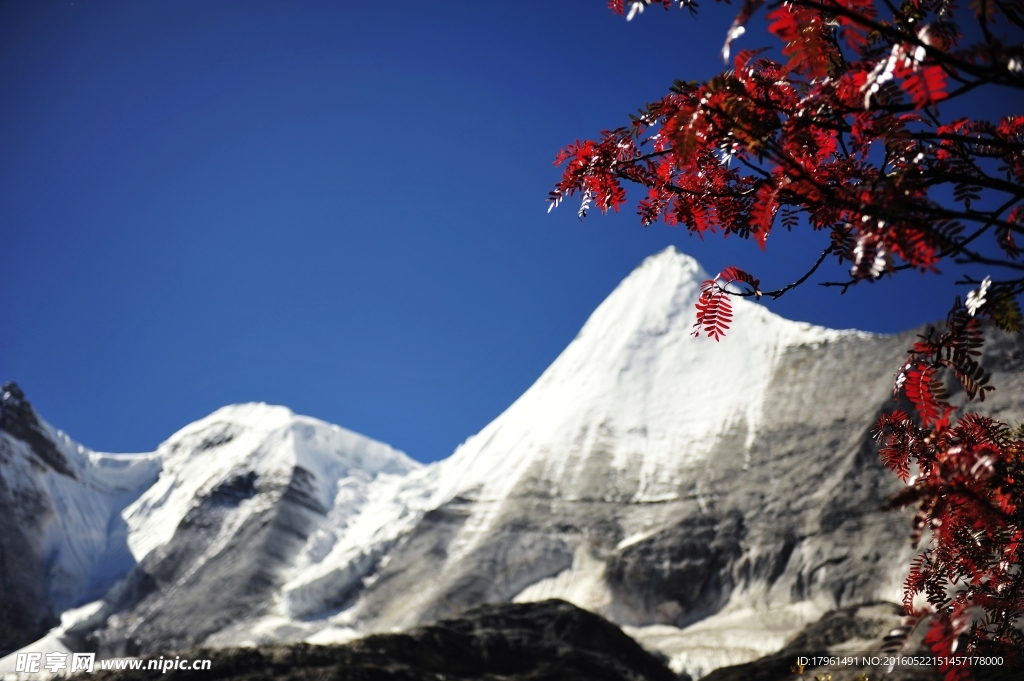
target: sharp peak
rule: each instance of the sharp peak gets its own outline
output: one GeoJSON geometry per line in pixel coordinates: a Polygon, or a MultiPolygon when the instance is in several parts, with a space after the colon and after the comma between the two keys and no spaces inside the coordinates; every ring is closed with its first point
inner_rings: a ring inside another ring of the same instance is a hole
{"type": "Polygon", "coordinates": [[[17,421],[28,427],[39,427],[38,416],[22,390],[15,381],[9,381],[0,386],[0,430],[8,430],[3,424],[10,422],[17,421]]]}
{"type": "Polygon", "coordinates": [[[675,245],[671,244],[661,250],[647,257],[645,260],[650,260],[658,258],[668,258],[677,256],[681,256],[685,258],[692,259],[691,257],[678,250],[675,245]]]}
{"type": "Polygon", "coordinates": [[[39,416],[15,381],[9,381],[0,386],[0,431],[27,444],[39,458],[57,472],[73,479],[77,477],[73,467],[54,440],[57,436],[39,416]]]}
{"type": "Polygon", "coordinates": [[[639,299],[646,300],[653,295],[669,294],[679,289],[692,290],[695,294],[701,283],[710,277],[697,260],[691,256],[681,252],[673,244],[647,257],[624,278],[597,310],[625,299],[639,299]]]}
{"type": "MultiPolygon", "coordinates": [[[[664,333],[673,318],[687,319],[685,330],[688,335],[695,316],[694,305],[697,301],[702,283],[711,278],[697,260],[671,245],[644,259],[605,299],[588,319],[577,338],[587,338],[589,343],[605,344],[607,338],[616,338],[615,343],[627,343],[631,334],[647,335],[664,333]]],[[[762,321],[771,320],[776,323],[810,332],[814,335],[831,334],[833,330],[807,323],[788,319],[779,315],[758,302],[744,298],[730,300],[736,318],[732,328],[734,337],[742,328],[739,317],[749,317],[762,321]]]]}
{"type": "Polygon", "coordinates": [[[679,250],[672,244],[645,258],[636,269],[651,267],[660,268],[678,268],[690,274],[693,279],[701,281],[709,276],[697,259],[679,250]]]}

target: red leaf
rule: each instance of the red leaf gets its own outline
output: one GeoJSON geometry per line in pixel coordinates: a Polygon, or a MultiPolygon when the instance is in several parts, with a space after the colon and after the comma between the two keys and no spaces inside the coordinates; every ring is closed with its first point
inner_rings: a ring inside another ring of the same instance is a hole
{"type": "Polygon", "coordinates": [[[918,70],[908,70],[905,74],[902,88],[912,99],[915,107],[921,108],[935,103],[947,97],[946,89],[946,74],[940,66],[934,65],[921,66],[918,70]]]}
{"type": "Polygon", "coordinates": [[[788,69],[812,79],[827,76],[831,62],[836,55],[834,47],[825,34],[832,29],[827,27],[819,10],[783,4],[766,16],[772,22],[768,30],[787,43],[782,53],[789,57],[788,69]]]}
{"type": "Polygon", "coordinates": [[[756,237],[761,250],[765,250],[765,242],[772,228],[779,206],[777,198],[779,192],[770,184],[766,183],[761,185],[755,195],[754,203],[751,210],[751,224],[752,232],[756,237]]]}
{"type": "Polygon", "coordinates": [[[699,337],[701,332],[718,341],[724,336],[732,320],[732,309],[726,292],[719,287],[716,280],[705,280],[701,286],[701,291],[696,304],[697,316],[692,333],[693,337],[699,337]]]}
{"type": "Polygon", "coordinates": [[[906,371],[906,381],[904,385],[905,394],[917,410],[924,427],[945,425],[948,421],[948,415],[954,409],[936,395],[938,383],[933,370],[930,366],[922,365],[916,365],[906,371]]]}
{"type": "Polygon", "coordinates": [[[759,289],[760,280],[743,270],[734,266],[729,266],[719,274],[719,278],[723,283],[724,286],[734,282],[742,282],[748,284],[752,289],[755,294],[759,299],[761,293],[759,289]]]}

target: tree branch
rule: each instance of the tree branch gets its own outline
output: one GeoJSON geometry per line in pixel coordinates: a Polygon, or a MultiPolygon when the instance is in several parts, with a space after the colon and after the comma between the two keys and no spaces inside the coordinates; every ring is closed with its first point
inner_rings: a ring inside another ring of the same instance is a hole
{"type": "Polygon", "coordinates": [[[779,289],[767,292],[755,291],[743,291],[739,292],[731,291],[716,283],[716,287],[722,292],[730,296],[743,297],[754,297],[759,298],[764,296],[768,296],[774,300],[779,298],[787,292],[806,282],[809,277],[812,276],[828,255],[834,251],[834,246],[830,245],[820,255],[812,267],[803,275],[795,281],[779,289]]]}

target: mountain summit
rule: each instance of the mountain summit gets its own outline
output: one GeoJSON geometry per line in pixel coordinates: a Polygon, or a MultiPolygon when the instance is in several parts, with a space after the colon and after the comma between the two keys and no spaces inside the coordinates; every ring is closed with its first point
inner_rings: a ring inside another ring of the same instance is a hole
{"type": "MultiPolygon", "coordinates": [[[[159,477],[118,510],[134,566],[100,599],[66,615],[55,635],[69,647],[87,647],[111,655],[190,647],[294,642],[329,643],[435,621],[482,604],[563,599],[608,618],[694,676],[776,651],[806,624],[834,608],[897,598],[909,556],[907,517],[880,511],[900,482],[881,465],[869,431],[880,413],[891,406],[892,369],[903,359],[911,337],[837,331],[785,320],[749,300],[735,301],[732,330],[723,342],[692,338],[693,306],[706,275],[696,261],[670,248],[645,260],[594,312],[576,338],[515,403],[443,461],[422,467],[390,447],[336,427],[263,404],[229,406],[179,431],[146,460],[159,462],[159,477]]],[[[1024,416],[1024,393],[1012,358],[1020,343],[997,335],[987,351],[995,382],[1011,388],[988,407],[1004,409],[1003,418],[1024,416]]],[[[26,431],[4,427],[3,451],[26,452],[26,431]]]]}
{"type": "Polygon", "coordinates": [[[784,355],[794,347],[813,347],[857,335],[785,320],[758,305],[738,300],[728,343],[691,337],[694,309],[702,280],[709,278],[697,262],[671,247],[645,260],[593,313],[576,338],[523,396],[446,461],[442,496],[451,495],[454,488],[480,486],[479,499],[502,499],[527,475],[558,481],[562,488],[544,490],[568,501],[585,498],[641,503],[674,500],[682,493],[680,473],[702,466],[723,434],[741,432],[748,447],[764,421],[767,390],[784,355]],[[588,480],[585,471],[594,463],[618,473],[603,481],[588,480]]]}

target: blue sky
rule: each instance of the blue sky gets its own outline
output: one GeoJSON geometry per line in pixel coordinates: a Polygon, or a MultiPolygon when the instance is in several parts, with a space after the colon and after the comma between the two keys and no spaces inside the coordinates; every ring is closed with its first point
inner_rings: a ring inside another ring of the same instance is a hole
{"type": "MultiPolygon", "coordinates": [[[[717,56],[734,8],[709,2],[700,17],[650,10],[629,24],[607,12],[604,0],[492,2],[57,2],[0,4],[0,381],[17,380],[45,418],[94,450],[148,451],[181,426],[227,403],[258,400],[281,404],[390,443],[421,460],[441,459],[515,400],[571,340],[592,310],[643,258],[671,244],[697,257],[710,272],[729,264],[747,266],[770,287],[795,279],[823,245],[810,238],[775,234],[767,255],[736,239],[699,241],[661,224],[641,229],[631,207],[622,214],[577,220],[571,203],[547,215],[545,197],[559,174],[550,162],[561,145],[623,123],[640,104],[663,94],[674,78],[705,79],[723,68],[717,56]]],[[[830,326],[894,332],[943,317],[954,293],[953,280],[904,275],[893,282],[860,287],[843,296],[810,285],[771,305],[784,316],[830,326]]],[[[754,29],[740,46],[774,44],[754,29]]]]}

